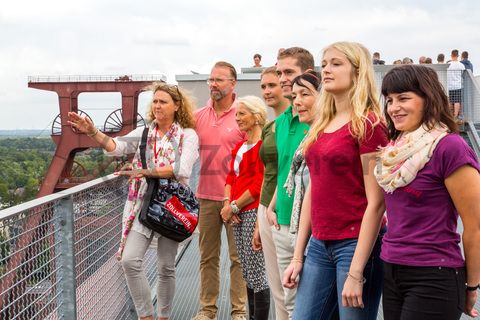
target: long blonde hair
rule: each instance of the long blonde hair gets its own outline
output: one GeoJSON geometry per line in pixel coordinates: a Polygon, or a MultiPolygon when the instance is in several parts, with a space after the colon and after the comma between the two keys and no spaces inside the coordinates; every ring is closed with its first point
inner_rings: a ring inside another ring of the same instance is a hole
{"type": "MultiPolygon", "coordinates": [[[[352,65],[352,76],[353,82],[348,94],[349,100],[352,107],[351,115],[350,133],[359,140],[365,139],[366,132],[365,125],[365,121],[371,122],[372,127],[378,124],[381,118],[381,111],[377,93],[372,61],[369,51],[363,45],[353,42],[336,42],[327,47],[323,51],[323,55],[328,50],[333,48],[343,53],[352,65]],[[367,115],[374,114],[373,122],[367,115]]],[[[315,109],[317,114],[317,118],[310,130],[303,144],[304,153],[317,139],[327,126],[333,119],[336,113],[336,108],[334,98],[332,94],[326,91],[322,87],[320,95],[315,104],[315,109]]]]}

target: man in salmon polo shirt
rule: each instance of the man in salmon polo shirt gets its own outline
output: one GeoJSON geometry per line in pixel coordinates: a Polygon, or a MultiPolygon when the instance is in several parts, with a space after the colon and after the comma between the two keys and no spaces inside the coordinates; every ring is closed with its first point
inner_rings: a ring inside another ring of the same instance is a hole
{"type": "Polygon", "coordinates": [[[199,224],[200,270],[200,302],[201,308],[193,320],[205,320],[216,319],[220,277],[219,271],[222,225],[226,230],[231,264],[230,271],[230,295],[232,320],[246,320],[246,302],[247,298],[246,285],[243,279],[240,262],[235,245],[232,226],[223,222],[220,213],[225,201],[224,194],[225,185],[232,149],[244,138],[244,134],[239,130],[235,120],[236,106],[234,89],[236,84],[237,76],[235,68],[229,63],[221,61],[215,64],[207,81],[210,91],[210,98],[205,106],[195,112],[196,126],[200,147],[200,171],[197,192],[200,204],[199,224]]]}

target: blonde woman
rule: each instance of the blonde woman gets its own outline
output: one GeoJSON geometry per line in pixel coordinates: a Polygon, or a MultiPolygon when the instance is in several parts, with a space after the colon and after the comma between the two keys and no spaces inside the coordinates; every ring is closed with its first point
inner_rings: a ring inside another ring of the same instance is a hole
{"type": "Polygon", "coordinates": [[[382,286],[382,264],[379,258],[381,241],[379,232],[383,222],[382,215],[384,208],[382,192],[376,182],[373,170],[375,165],[374,156],[379,146],[386,145],[387,141],[385,128],[380,116],[380,108],[376,92],[372,64],[368,50],[358,43],[338,42],[327,47],[323,52],[322,65],[322,90],[316,106],[319,114],[303,144],[303,148],[310,175],[310,182],[305,194],[294,256],[284,275],[283,282],[286,287],[295,287],[300,273],[293,319],[329,319],[338,308],[340,319],[376,319],[382,286]],[[304,252],[311,230],[312,234],[307,255],[304,262],[304,252]]]}
{"type": "Polygon", "coordinates": [[[261,320],[268,320],[270,301],[270,294],[265,267],[263,251],[253,251],[251,243],[257,219],[257,215],[264,172],[264,165],[259,156],[259,150],[262,144],[261,136],[263,128],[266,122],[266,106],[260,98],[253,96],[247,96],[239,99],[235,117],[239,129],[246,134],[246,139],[237,144],[232,151],[232,157],[229,167],[230,171],[226,180],[224,205],[221,211],[221,215],[224,222],[233,224],[236,248],[241,262],[243,277],[247,285],[247,289],[250,319],[261,320]]]}

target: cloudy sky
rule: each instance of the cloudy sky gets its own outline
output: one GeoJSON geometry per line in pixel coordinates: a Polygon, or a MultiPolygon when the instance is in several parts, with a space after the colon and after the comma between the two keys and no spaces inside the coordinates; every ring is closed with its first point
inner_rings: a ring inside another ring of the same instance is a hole
{"type": "MultiPolygon", "coordinates": [[[[255,52],[263,54],[263,65],[273,65],[278,47],[301,46],[310,50],[318,62],[323,47],[335,41],[344,40],[361,42],[372,51],[379,51],[387,64],[407,56],[417,61],[422,54],[435,60],[438,53],[448,54],[453,48],[469,51],[476,75],[480,70],[480,1],[409,0],[379,1],[366,0],[332,1],[316,0],[228,1],[204,0],[200,1],[92,0],[73,1],[56,0],[3,1],[0,11],[0,129],[50,129],[53,120],[59,111],[56,93],[28,88],[27,76],[44,75],[90,75],[165,74],[170,82],[174,82],[176,74],[189,74],[191,70],[207,74],[216,60],[227,60],[239,68],[253,65],[252,57],[255,52]]],[[[79,96],[79,106],[90,114],[96,123],[102,123],[110,112],[119,106],[120,96],[108,94],[89,94],[79,96]]],[[[143,108],[147,97],[143,95],[141,103],[143,108]]]]}

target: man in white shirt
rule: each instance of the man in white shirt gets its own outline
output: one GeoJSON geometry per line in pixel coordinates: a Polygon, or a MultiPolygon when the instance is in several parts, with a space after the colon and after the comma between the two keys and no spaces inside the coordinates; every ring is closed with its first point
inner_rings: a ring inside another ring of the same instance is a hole
{"type": "Polygon", "coordinates": [[[456,120],[460,113],[461,108],[462,96],[462,75],[465,67],[462,63],[458,61],[459,53],[457,49],[451,51],[451,61],[449,62],[449,66],[447,70],[447,86],[449,94],[450,107],[454,116],[456,120]]]}

